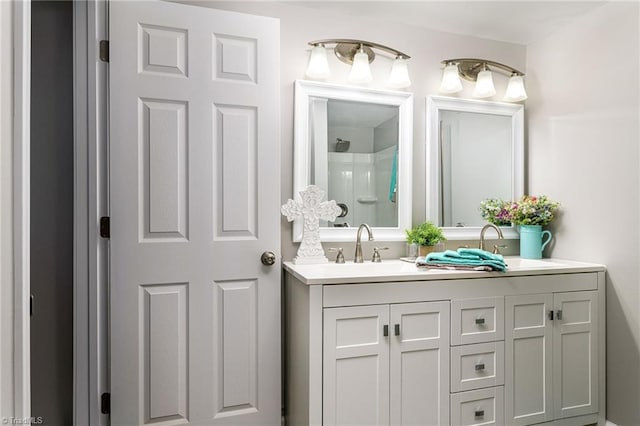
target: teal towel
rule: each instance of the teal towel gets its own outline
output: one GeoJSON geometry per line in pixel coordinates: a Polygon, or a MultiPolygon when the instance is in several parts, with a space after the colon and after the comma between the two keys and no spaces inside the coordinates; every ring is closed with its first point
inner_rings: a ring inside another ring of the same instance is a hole
{"type": "Polygon", "coordinates": [[[424,264],[439,264],[452,265],[475,266],[489,266],[495,270],[501,271],[505,271],[507,267],[502,256],[502,255],[489,253],[483,250],[462,248],[457,251],[447,250],[443,252],[433,252],[428,254],[424,260],[424,264]]]}
{"type": "Polygon", "coordinates": [[[397,156],[398,152],[397,148],[394,152],[392,163],[390,180],[389,197],[388,195],[389,201],[396,203],[397,179],[397,156]]]}
{"type": "Polygon", "coordinates": [[[487,260],[492,260],[502,262],[504,262],[504,257],[500,254],[495,254],[484,250],[471,248],[460,248],[457,253],[464,254],[468,254],[475,255],[487,260]]]}

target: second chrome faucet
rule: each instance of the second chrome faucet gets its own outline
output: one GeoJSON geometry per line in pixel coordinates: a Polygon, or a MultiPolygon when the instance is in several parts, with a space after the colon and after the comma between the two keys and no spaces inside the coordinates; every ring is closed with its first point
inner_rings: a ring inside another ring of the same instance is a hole
{"type": "Polygon", "coordinates": [[[363,223],[358,227],[356,241],[356,245],[354,259],[354,263],[363,263],[363,256],[362,251],[361,238],[362,230],[366,228],[368,235],[368,240],[373,241],[374,239],[372,231],[368,224],[363,223]]]}

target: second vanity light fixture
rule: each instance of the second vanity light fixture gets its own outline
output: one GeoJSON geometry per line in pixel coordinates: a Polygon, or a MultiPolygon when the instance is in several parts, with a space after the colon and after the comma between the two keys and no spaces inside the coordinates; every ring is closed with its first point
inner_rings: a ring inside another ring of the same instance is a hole
{"type": "Polygon", "coordinates": [[[494,96],[496,92],[493,82],[492,70],[496,70],[510,75],[506,92],[503,101],[516,102],[527,99],[527,95],[525,89],[523,79],[524,73],[521,72],[507,65],[484,59],[468,58],[460,59],[448,59],[440,62],[445,65],[440,90],[443,93],[455,93],[462,90],[461,77],[469,81],[476,81],[473,97],[482,98],[494,96]]]}
{"type": "Polygon", "coordinates": [[[340,61],[352,65],[348,78],[349,82],[358,84],[367,83],[373,80],[369,65],[375,58],[374,48],[392,54],[395,58],[388,78],[387,85],[392,88],[405,88],[411,85],[407,67],[409,56],[395,49],[377,43],[360,40],[348,39],[326,39],[313,41],[307,44],[313,46],[306,73],[307,77],[314,79],[327,79],[330,75],[326,49],[327,45],[335,44],[334,52],[340,61]]]}

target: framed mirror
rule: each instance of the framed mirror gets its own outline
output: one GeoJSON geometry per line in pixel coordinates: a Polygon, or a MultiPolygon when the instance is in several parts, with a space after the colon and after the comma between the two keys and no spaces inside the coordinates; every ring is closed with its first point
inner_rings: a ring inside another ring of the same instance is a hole
{"type": "MultiPolygon", "coordinates": [[[[321,223],[320,241],[355,241],[357,228],[362,223],[370,224],[376,241],[400,241],[405,239],[404,229],[411,227],[413,108],[413,95],[409,93],[299,80],[295,84],[294,146],[294,200],[299,197],[298,193],[313,183],[326,192],[328,200],[334,200],[343,207],[343,216],[332,222],[321,223]]],[[[293,231],[293,242],[300,242],[302,234],[302,220],[295,220],[293,231]]]]}
{"type": "MultiPolygon", "coordinates": [[[[426,105],[427,119],[427,197],[427,218],[443,228],[447,239],[478,239],[481,228],[487,223],[481,216],[479,207],[482,200],[490,198],[513,200],[524,195],[524,105],[434,96],[428,96],[426,105]]],[[[505,238],[514,239],[519,237],[513,225],[501,228],[505,238]]]]}

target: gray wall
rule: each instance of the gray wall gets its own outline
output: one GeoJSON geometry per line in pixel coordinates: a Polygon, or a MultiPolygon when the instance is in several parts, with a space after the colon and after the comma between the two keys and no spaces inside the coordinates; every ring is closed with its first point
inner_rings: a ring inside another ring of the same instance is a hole
{"type": "Polygon", "coordinates": [[[640,130],[639,8],[637,2],[611,2],[568,24],[547,38],[527,47],[527,83],[530,96],[527,102],[529,133],[529,188],[532,193],[543,193],[562,202],[563,213],[553,225],[555,243],[551,255],[555,257],[597,262],[607,265],[607,418],[620,426],[640,426],[640,299],[639,242],[640,197],[639,152],[640,130]]]}
{"type": "Polygon", "coordinates": [[[32,3],[31,188],[31,288],[35,297],[31,336],[32,416],[42,416],[46,425],[71,425],[73,421],[73,239],[73,110],[72,3],[68,1],[37,1],[32,3]]]}

